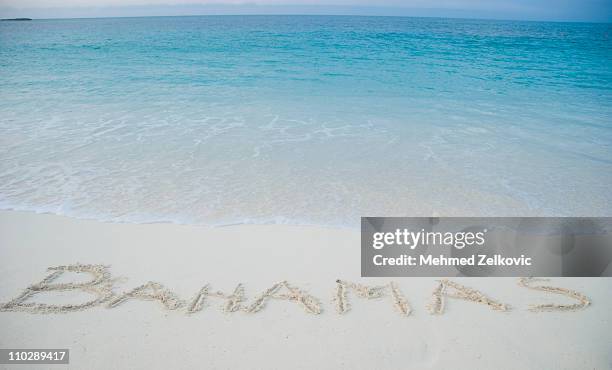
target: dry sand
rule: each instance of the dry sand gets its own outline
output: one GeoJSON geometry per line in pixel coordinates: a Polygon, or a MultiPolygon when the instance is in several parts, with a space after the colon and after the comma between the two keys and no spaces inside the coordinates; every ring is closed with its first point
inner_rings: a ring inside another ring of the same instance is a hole
{"type": "Polygon", "coordinates": [[[8,312],[0,312],[0,348],[70,348],[71,365],[54,365],[53,369],[185,369],[189,368],[312,369],[452,368],[465,369],[607,369],[612,367],[611,335],[612,278],[559,278],[545,281],[509,278],[402,278],[388,279],[360,278],[358,231],[277,225],[212,228],[160,224],[140,225],[112,224],[17,212],[0,212],[0,301],[8,312]],[[93,271],[76,275],[72,270],[93,271]],[[76,267],[76,263],[97,265],[76,267]],[[49,314],[30,313],[50,310],[49,314]],[[24,293],[25,287],[38,283],[24,293]]]}

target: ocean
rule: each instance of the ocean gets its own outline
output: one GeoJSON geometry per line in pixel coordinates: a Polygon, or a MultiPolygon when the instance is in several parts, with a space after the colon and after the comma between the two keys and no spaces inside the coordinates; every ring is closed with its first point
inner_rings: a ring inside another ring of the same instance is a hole
{"type": "Polygon", "coordinates": [[[164,17],[39,20],[28,22],[0,22],[0,208],[52,213],[117,222],[170,222],[207,225],[283,223],[337,227],[358,227],[360,216],[612,216],[612,24],[499,21],[390,17],[316,16],[192,16],[164,17]]]}

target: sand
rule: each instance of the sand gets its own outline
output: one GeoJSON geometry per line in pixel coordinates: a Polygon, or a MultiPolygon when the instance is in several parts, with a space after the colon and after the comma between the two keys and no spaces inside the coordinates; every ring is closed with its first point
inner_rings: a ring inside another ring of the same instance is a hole
{"type": "Polygon", "coordinates": [[[0,304],[0,348],[70,348],[70,369],[169,369],[203,368],[308,369],[439,368],[480,369],[606,369],[612,366],[610,309],[612,302],[612,278],[554,278],[545,282],[534,279],[502,278],[360,278],[359,233],[354,230],[278,225],[212,228],[163,224],[136,225],[103,223],[55,216],[0,211],[0,304]]]}

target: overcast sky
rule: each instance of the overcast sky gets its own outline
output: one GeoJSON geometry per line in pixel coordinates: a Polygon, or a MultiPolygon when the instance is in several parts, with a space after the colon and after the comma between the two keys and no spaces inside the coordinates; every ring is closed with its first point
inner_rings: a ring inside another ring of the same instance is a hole
{"type": "Polygon", "coordinates": [[[509,19],[542,20],[596,21],[612,22],[612,0],[416,0],[256,0],[252,1],[238,0],[50,0],[0,0],[0,17],[30,17],[39,18],[162,15],[233,14],[340,14],[430,16],[509,19]]]}

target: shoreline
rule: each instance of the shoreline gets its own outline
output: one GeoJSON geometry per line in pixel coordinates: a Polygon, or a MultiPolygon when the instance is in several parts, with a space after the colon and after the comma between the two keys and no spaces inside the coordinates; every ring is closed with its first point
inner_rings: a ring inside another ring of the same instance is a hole
{"type": "MultiPolygon", "coordinates": [[[[219,228],[246,226],[270,226],[275,225],[284,226],[307,227],[330,229],[347,230],[360,231],[360,225],[358,221],[354,226],[335,224],[323,224],[300,222],[290,220],[261,222],[251,221],[219,223],[215,224],[208,224],[159,218],[159,220],[146,221],[126,220],[119,219],[113,220],[111,216],[106,217],[100,216],[76,215],[56,211],[46,210],[38,210],[28,207],[0,207],[0,213],[17,213],[37,215],[51,216],[77,220],[96,222],[108,224],[145,225],[169,225],[197,227],[214,229],[219,228]]],[[[277,218],[282,220],[282,217],[277,218]]]]}

